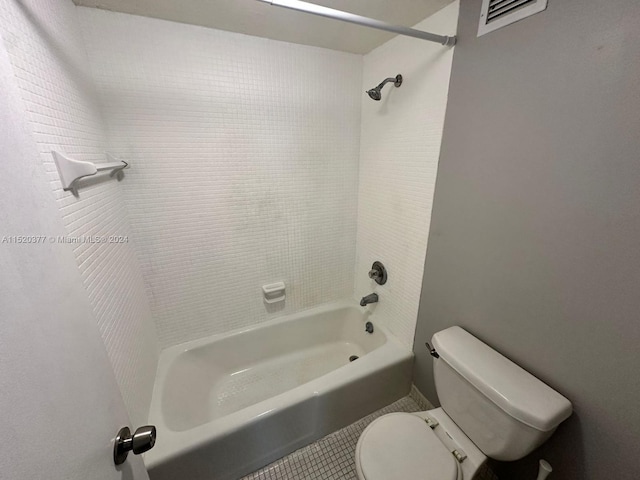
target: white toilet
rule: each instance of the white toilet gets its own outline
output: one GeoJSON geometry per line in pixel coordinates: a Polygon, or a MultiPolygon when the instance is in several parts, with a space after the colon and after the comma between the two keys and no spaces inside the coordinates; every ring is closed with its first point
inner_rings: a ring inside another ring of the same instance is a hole
{"type": "Polygon", "coordinates": [[[394,413],[385,415],[372,422],[363,432],[358,441],[356,452],[356,467],[359,480],[470,480],[489,457],[497,460],[510,461],[522,458],[539,446],[551,436],[559,424],[571,415],[572,407],[569,400],[461,328],[452,327],[433,335],[434,378],[442,408],[416,413],[394,413]]]}

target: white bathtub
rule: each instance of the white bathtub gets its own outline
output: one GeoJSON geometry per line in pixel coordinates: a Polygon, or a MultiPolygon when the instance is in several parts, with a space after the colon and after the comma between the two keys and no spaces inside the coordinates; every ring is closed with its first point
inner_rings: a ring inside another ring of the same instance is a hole
{"type": "Polygon", "coordinates": [[[284,317],[246,329],[195,341],[167,349],[161,354],[150,414],[150,423],[157,426],[158,438],[154,449],[145,454],[145,461],[152,480],[223,480],[239,478],[406,395],[409,391],[413,354],[375,320],[373,334],[364,332],[368,314],[354,302],[339,302],[284,317]],[[349,362],[351,355],[358,355],[358,360],[349,362]]]}

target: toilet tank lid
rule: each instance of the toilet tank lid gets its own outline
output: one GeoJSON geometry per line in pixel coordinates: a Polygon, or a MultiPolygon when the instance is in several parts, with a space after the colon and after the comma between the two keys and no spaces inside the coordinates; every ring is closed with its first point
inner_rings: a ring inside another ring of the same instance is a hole
{"type": "Polygon", "coordinates": [[[514,418],[527,425],[541,431],[551,431],[572,414],[572,406],[570,401],[547,385],[460,327],[454,326],[434,334],[432,339],[433,345],[440,358],[501,409],[514,418]]]}

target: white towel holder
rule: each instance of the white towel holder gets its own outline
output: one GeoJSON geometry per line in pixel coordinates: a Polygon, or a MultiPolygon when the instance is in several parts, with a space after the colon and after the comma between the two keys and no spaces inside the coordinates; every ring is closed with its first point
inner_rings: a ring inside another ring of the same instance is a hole
{"type": "Polygon", "coordinates": [[[58,171],[61,181],[64,190],[75,190],[74,182],[80,178],[91,176],[103,171],[111,171],[112,176],[129,166],[127,162],[118,159],[107,153],[106,156],[109,162],[96,164],[91,162],[75,160],[68,157],[60,152],[52,151],[52,155],[58,171]]]}

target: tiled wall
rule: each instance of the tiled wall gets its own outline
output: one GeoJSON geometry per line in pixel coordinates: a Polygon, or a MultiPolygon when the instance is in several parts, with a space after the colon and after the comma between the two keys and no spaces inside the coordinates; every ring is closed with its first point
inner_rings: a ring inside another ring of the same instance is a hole
{"type": "Polygon", "coordinates": [[[270,317],[353,295],[356,229],[362,56],[169,22],[79,7],[91,64],[116,152],[133,163],[124,183],[131,223],[161,345],[166,346],[255,324],[270,317]],[[261,297],[261,285],[283,279],[287,286],[286,307],[267,309],[261,297]]]}
{"type": "MultiPolygon", "coordinates": [[[[406,37],[397,37],[364,56],[363,89],[372,88],[385,78],[401,73],[405,80],[399,89],[388,83],[383,90],[382,101],[376,102],[362,95],[362,119],[359,184],[359,199],[355,293],[357,298],[376,290],[380,297],[379,303],[371,307],[374,311],[373,317],[387,325],[408,347],[412,348],[422,281],[424,263],[445,112],[453,51],[440,45],[406,37]],[[374,260],[381,260],[388,270],[389,281],[380,287],[368,278],[367,273],[374,260]]],[[[458,1],[418,24],[415,28],[442,34],[455,34],[458,14],[458,1]]]]}
{"type": "MultiPolygon", "coordinates": [[[[101,119],[91,81],[75,6],[69,1],[21,0],[0,1],[0,23],[2,40],[8,52],[27,112],[28,119],[69,236],[98,235],[117,235],[130,236],[127,211],[121,186],[114,180],[94,183],[81,189],[79,199],[63,190],[50,152],[53,148],[81,160],[104,161],[104,152],[107,148],[105,126],[101,119]]],[[[85,244],[75,245],[74,251],[83,280],[133,424],[146,423],[157,360],[157,349],[153,323],[140,272],[132,244],[85,244]]]]}

